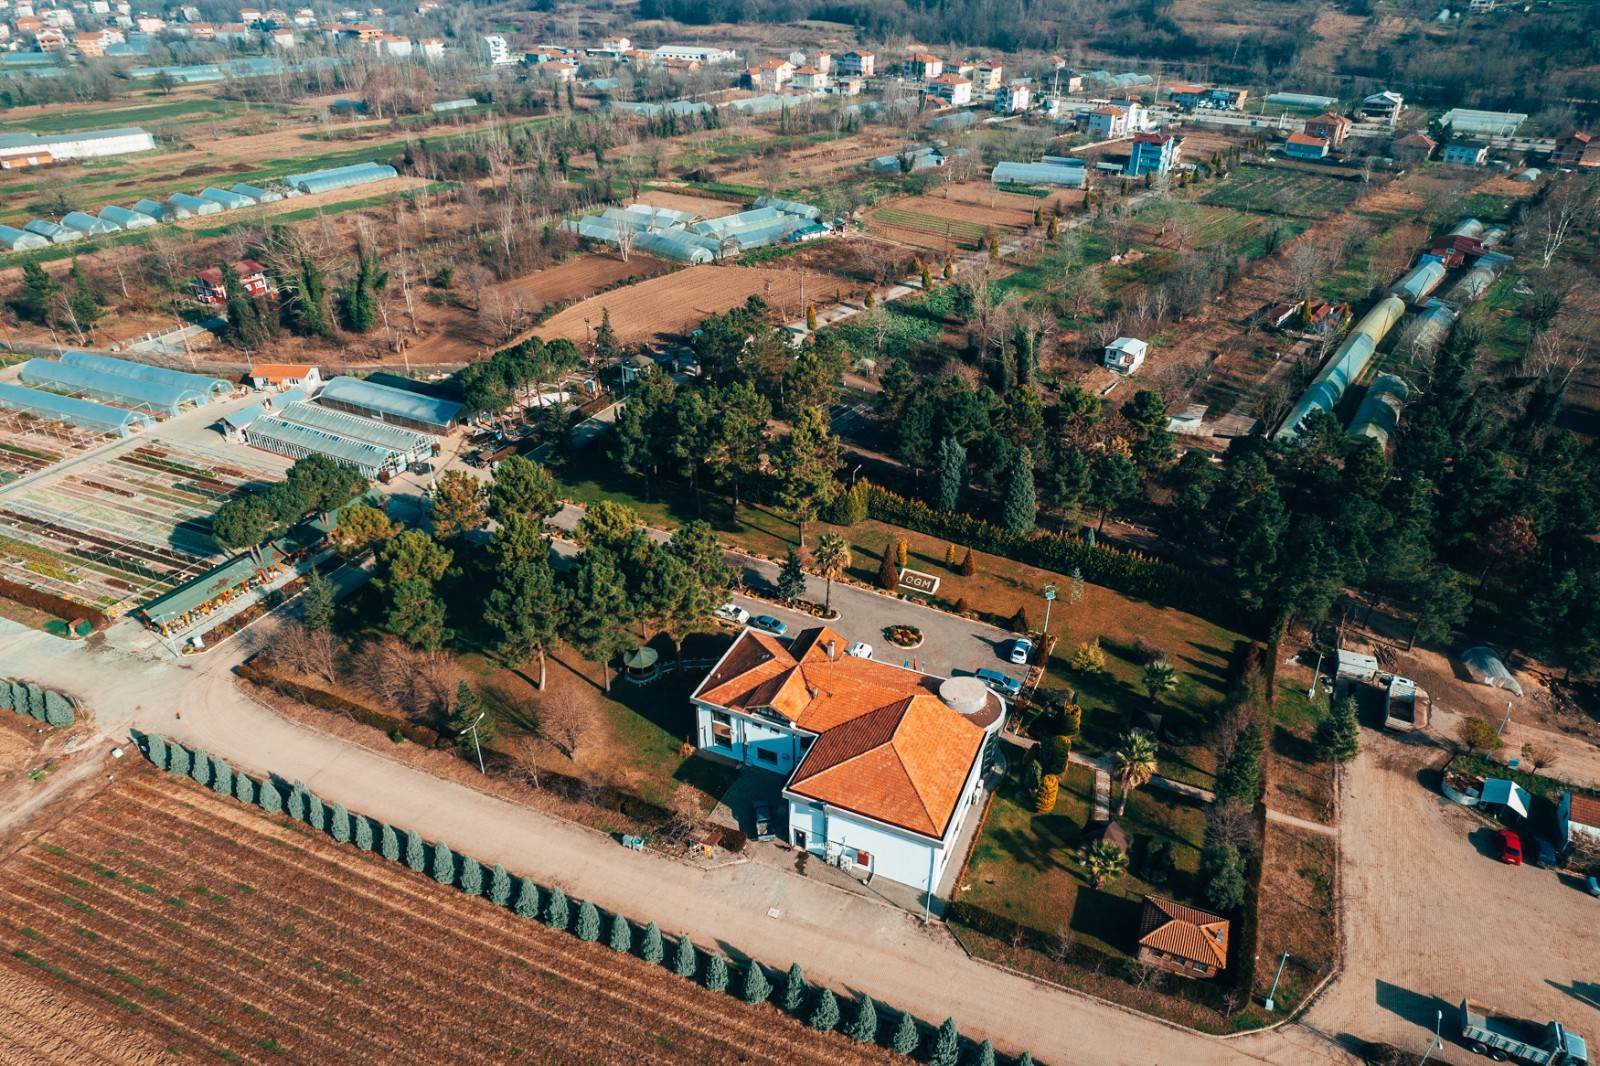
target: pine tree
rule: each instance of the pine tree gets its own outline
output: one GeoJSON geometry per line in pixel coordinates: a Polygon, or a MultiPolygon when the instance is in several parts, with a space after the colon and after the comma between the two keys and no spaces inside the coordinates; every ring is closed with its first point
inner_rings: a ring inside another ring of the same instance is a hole
{"type": "Polygon", "coordinates": [[[315,631],[332,629],[336,605],[334,584],[318,570],[313,569],[306,576],[301,596],[302,618],[306,628],[315,631]]]}
{"type": "Polygon", "coordinates": [[[1009,475],[1001,522],[1007,530],[1016,534],[1025,534],[1034,530],[1037,514],[1037,502],[1031,454],[1027,448],[1019,448],[1013,462],[1009,475]]]}
{"type": "Polygon", "coordinates": [[[805,593],[805,576],[798,553],[795,548],[791,546],[779,574],[777,588],[779,597],[787,602],[792,602],[800,598],[805,593]]]}
{"type": "Polygon", "coordinates": [[[379,829],[378,838],[378,852],[385,859],[392,862],[399,861],[401,854],[401,848],[399,835],[393,827],[387,823],[383,823],[379,829]]]}
{"type": "Polygon", "coordinates": [[[44,269],[38,262],[30,260],[24,263],[22,276],[23,286],[15,302],[19,316],[38,325],[49,325],[54,317],[56,297],[61,287],[44,269]]]}
{"type": "Polygon", "coordinates": [[[237,346],[248,351],[259,351],[269,340],[265,323],[261,321],[259,307],[248,296],[237,270],[230,264],[224,263],[221,268],[223,280],[226,327],[223,331],[224,337],[237,346]]]}
{"type": "Polygon", "coordinates": [[[698,952],[688,935],[684,934],[678,939],[674,953],[672,966],[674,973],[681,977],[692,979],[696,974],[698,967],[698,952]]]}
{"type": "Polygon", "coordinates": [[[158,734],[146,734],[145,739],[146,754],[150,762],[159,769],[166,770],[170,759],[167,742],[164,737],[158,734]]]}
{"type": "Polygon", "coordinates": [[[380,260],[376,250],[368,250],[358,243],[356,250],[356,274],[342,294],[341,307],[346,328],[355,333],[367,333],[376,324],[379,316],[379,293],[386,284],[388,274],[380,269],[380,260]]]}
{"type": "Polygon", "coordinates": [[[514,910],[519,916],[532,919],[538,917],[540,906],[539,889],[530,878],[524,876],[519,879],[515,906],[514,910]]]}
{"type": "Polygon", "coordinates": [[[878,579],[879,586],[888,591],[893,591],[897,589],[899,584],[899,574],[895,565],[893,544],[886,543],[882,557],[878,579]]]}
{"type": "Polygon", "coordinates": [[[406,840],[405,860],[408,867],[415,872],[424,872],[426,868],[426,852],[420,835],[413,829],[406,832],[406,840]]]}
{"type": "Polygon", "coordinates": [[[928,1061],[928,1066],[957,1066],[960,1046],[959,1035],[954,1018],[947,1018],[937,1031],[928,1061]]]}
{"type": "Polygon", "coordinates": [[[704,987],[713,992],[725,992],[729,982],[729,970],[726,962],[720,954],[710,954],[707,959],[704,973],[702,979],[704,987]]]}
{"type": "Polygon", "coordinates": [[[1360,733],[1354,700],[1347,696],[1335,701],[1327,715],[1319,722],[1314,739],[1314,746],[1320,759],[1341,764],[1351,762],[1360,752],[1360,733]]]}
{"type": "Polygon", "coordinates": [[[233,790],[233,773],[229,764],[219,758],[212,758],[211,763],[211,787],[217,794],[225,796],[231,795],[233,790]]]}
{"type": "Polygon", "coordinates": [[[857,1042],[869,1044],[876,1042],[878,1025],[876,1006],[871,997],[863,994],[856,1000],[856,1008],[845,1031],[846,1035],[857,1042]]]}
{"type": "Polygon", "coordinates": [[[327,337],[333,333],[327,307],[327,284],[324,272],[309,255],[302,255],[293,274],[282,287],[284,291],[280,305],[285,323],[293,332],[305,336],[327,337]]]}
{"type": "Polygon", "coordinates": [[[205,786],[210,785],[211,775],[211,764],[209,756],[203,749],[196,749],[193,755],[189,776],[200,785],[205,786]]]}
{"type": "Polygon", "coordinates": [[[1019,1056],[1016,1062],[1015,1066],[1035,1066],[1034,1060],[1030,1051],[1024,1050],[1019,1056]]]}
{"type": "Polygon", "coordinates": [[[623,915],[619,913],[613,915],[607,940],[608,946],[616,952],[626,954],[631,950],[633,933],[631,922],[623,915]]]}
{"type": "Polygon", "coordinates": [[[305,821],[307,805],[307,794],[304,784],[297,779],[293,784],[286,805],[286,811],[291,818],[297,821],[305,821]]]}
{"type": "Polygon", "coordinates": [[[977,568],[975,556],[973,549],[969,546],[966,551],[961,567],[960,572],[962,576],[974,576],[977,572],[977,568]]]}
{"type": "Polygon", "coordinates": [[[169,761],[167,769],[170,773],[180,776],[188,776],[191,766],[192,757],[188,749],[181,745],[175,744],[169,746],[169,761]]]}
{"type": "Polygon", "coordinates": [[[505,907],[511,898],[512,886],[510,877],[503,865],[497,863],[492,869],[488,894],[488,899],[497,906],[505,907]]]}
{"type": "Polygon", "coordinates": [[[808,986],[799,963],[795,961],[786,973],[779,995],[779,1006],[787,1013],[794,1015],[800,1010],[807,996],[808,986]]]}
{"type": "Polygon", "coordinates": [[[958,509],[962,493],[966,487],[966,451],[955,437],[946,437],[940,443],[938,455],[938,477],[936,506],[943,511],[953,512],[958,509]]]}
{"type": "Polygon", "coordinates": [[[651,920],[644,931],[640,948],[640,956],[645,962],[659,965],[664,957],[664,947],[661,933],[655,922],[651,920]]]}
{"type": "Polygon", "coordinates": [[[1261,729],[1252,721],[1236,737],[1231,754],[1216,775],[1215,794],[1218,801],[1232,799],[1253,807],[1261,795],[1261,761],[1264,745],[1261,729]]]}
{"type": "Polygon", "coordinates": [[[544,919],[548,925],[557,930],[564,931],[568,929],[570,919],[569,902],[565,893],[558,886],[549,890],[545,906],[544,919]]]}
{"type": "Polygon", "coordinates": [[[336,802],[332,805],[329,821],[329,832],[335,841],[342,844],[350,841],[352,834],[352,829],[350,815],[342,803],[336,802]]]}
{"type": "Polygon", "coordinates": [[[365,816],[357,815],[353,818],[354,831],[352,836],[356,845],[362,851],[371,852],[374,847],[374,834],[371,820],[365,816]]]}
{"type": "Polygon", "coordinates": [[[268,776],[259,783],[259,804],[264,812],[271,813],[280,813],[283,808],[283,799],[277,781],[268,776]]]}
{"type": "Polygon", "coordinates": [[[602,320],[595,332],[593,342],[595,355],[603,361],[609,362],[620,356],[622,350],[609,315],[609,308],[603,308],[602,320]]]}
{"type": "Polygon", "coordinates": [[[980,1043],[972,1058],[972,1066],[996,1066],[996,1056],[991,1042],[986,1039],[980,1043]]]}
{"type": "Polygon", "coordinates": [[[318,794],[308,794],[307,799],[306,820],[307,824],[318,831],[322,831],[326,825],[326,811],[324,803],[318,794]]]}
{"type": "Polygon", "coordinates": [[[253,804],[256,799],[256,790],[254,780],[242,772],[234,775],[234,796],[241,804],[253,804]]]}
{"type": "Polygon", "coordinates": [[[579,906],[575,928],[575,933],[580,940],[593,943],[598,941],[601,933],[601,922],[598,910],[591,901],[586,900],[579,906]]]}
{"type": "Polygon", "coordinates": [[[463,855],[461,861],[461,866],[457,883],[459,888],[468,895],[477,896],[481,895],[483,891],[483,880],[481,863],[470,855],[463,855]]]}
{"type": "Polygon", "coordinates": [[[747,964],[739,996],[743,1002],[753,1005],[766,1002],[772,990],[763,968],[760,963],[753,959],[747,964]]]}
{"type": "Polygon", "coordinates": [[[817,1031],[830,1032],[836,1028],[840,1020],[840,1012],[836,997],[830,988],[823,987],[816,996],[807,1023],[817,1031]]]}
{"type": "Polygon", "coordinates": [[[920,1043],[920,1033],[916,1020],[907,1012],[902,1010],[890,1043],[891,1050],[903,1056],[910,1056],[915,1053],[920,1043]]]}
{"type": "Polygon", "coordinates": [[[435,842],[433,846],[430,866],[433,879],[438,883],[444,885],[452,884],[455,879],[455,855],[443,840],[435,842]]]}

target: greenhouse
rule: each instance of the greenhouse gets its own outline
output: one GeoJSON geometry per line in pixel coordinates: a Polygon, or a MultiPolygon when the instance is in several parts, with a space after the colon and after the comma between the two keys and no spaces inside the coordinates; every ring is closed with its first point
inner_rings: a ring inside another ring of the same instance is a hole
{"type": "Polygon", "coordinates": [[[238,183],[231,187],[231,192],[247,198],[254,203],[261,204],[280,201],[284,198],[282,192],[275,189],[255,186],[243,183],[238,183]]]}
{"type": "Polygon", "coordinates": [[[116,232],[120,227],[112,223],[103,220],[85,212],[74,211],[66,214],[60,222],[63,226],[76,230],[86,235],[98,235],[116,232]]]}
{"type": "Polygon", "coordinates": [[[1405,313],[1405,305],[1398,297],[1389,296],[1379,302],[1357,323],[1326,365],[1313,380],[1276,434],[1278,440],[1293,440],[1306,417],[1315,409],[1332,413],[1346,389],[1362,375],[1375,353],[1377,346],[1405,313]]]}
{"type": "Polygon", "coordinates": [[[430,436],[411,430],[302,401],[288,403],[270,416],[279,420],[322,431],[385,448],[400,454],[406,462],[421,460],[432,454],[434,442],[430,436]]]}
{"type": "Polygon", "coordinates": [[[35,219],[25,225],[25,230],[44,237],[54,244],[62,244],[81,239],[84,235],[81,231],[63,226],[41,219],[35,219]]]}
{"type": "Polygon", "coordinates": [[[19,375],[23,383],[65,393],[79,394],[96,399],[174,416],[186,404],[203,404],[210,398],[207,393],[170,384],[129,378],[95,369],[36,358],[22,364],[19,375]]]}
{"type": "Polygon", "coordinates": [[[1266,96],[1265,102],[1282,107],[1312,111],[1325,111],[1338,103],[1336,98],[1320,95],[1290,92],[1276,92],[1266,96]]]}
{"type": "Polygon", "coordinates": [[[1377,441],[1385,449],[1391,436],[1398,425],[1402,408],[1409,392],[1406,383],[1395,374],[1379,374],[1373,381],[1350,426],[1349,436],[1353,438],[1369,438],[1377,441]]]}
{"type": "Polygon", "coordinates": [[[365,477],[372,478],[384,471],[393,471],[404,467],[403,456],[392,449],[288,421],[277,415],[270,415],[255,421],[244,430],[245,438],[251,446],[295,459],[314,454],[323,455],[341,465],[356,467],[365,477]]]}
{"type": "Polygon", "coordinates": [[[1402,329],[1396,348],[1414,359],[1428,356],[1437,349],[1449,332],[1455,320],[1456,311],[1447,304],[1437,299],[1429,299],[1420,313],[1410,319],[1402,329]]]}
{"type": "Polygon", "coordinates": [[[284,182],[304,194],[311,194],[384,181],[398,177],[398,173],[394,167],[379,163],[365,162],[336,168],[286,176],[284,182]]]}
{"type": "Polygon", "coordinates": [[[822,211],[817,207],[799,202],[786,200],[769,196],[762,196],[757,199],[754,206],[758,208],[771,207],[789,214],[799,216],[814,221],[820,221],[822,217],[822,211]]]}
{"type": "Polygon", "coordinates": [[[227,396],[235,387],[226,380],[113,357],[78,351],[67,351],[60,356],[61,363],[136,380],[146,381],[206,394],[209,399],[227,396]]]}
{"type": "Polygon", "coordinates": [[[0,224],[0,249],[15,251],[34,250],[47,247],[50,242],[46,237],[37,233],[0,224]]]}
{"type": "Polygon", "coordinates": [[[1474,266],[1444,293],[1443,299],[1457,308],[1476,301],[1484,295],[1512,261],[1511,257],[1498,252],[1487,252],[1479,257],[1474,266]]]}
{"type": "Polygon", "coordinates": [[[316,399],[323,406],[437,435],[448,433],[464,406],[460,403],[342,375],[329,381],[316,399]]]}
{"type": "Polygon", "coordinates": [[[100,215],[101,219],[122,229],[130,230],[148,227],[158,224],[156,219],[144,213],[115,205],[108,205],[101,210],[100,215]]]}
{"type": "Polygon", "coordinates": [[[158,222],[166,222],[190,216],[187,210],[182,210],[171,204],[145,198],[137,201],[133,206],[133,210],[152,218],[158,222]]]}
{"type": "Polygon", "coordinates": [[[1438,118],[1441,124],[1449,126],[1452,133],[1460,135],[1474,135],[1508,137],[1514,136],[1522,124],[1526,122],[1529,116],[1523,113],[1512,113],[1453,108],[1438,118]]]}
{"type": "Polygon", "coordinates": [[[110,406],[7,383],[0,383],[0,407],[32,415],[46,421],[61,422],[92,431],[127,436],[130,432],[151,425],[151,418],[143,413],[110,406]]]}
{"type": "Polygon", "coordinates": [[[255,205],[255,201],[251,198],[236,192],[215,187],[206,187],[199,195],[201,199],[208,200],[216,203],[226,210],[235,210],[255,205]]]}
{"type": "Polygon", "coordinates": [[[995,163],[991,176],[992,183],[1027,185],[1046,184],[1069,188],[1081,188],[1086,184],[1087,170],[1082,166],[1071,167],[1048,163],[1002,162],[995,163]]]}
{"type": "Polygon", "coordinates": [[[608,105],[613,109],[654,118],[669,114],[679,117],[708,113],[714,110],[713,104],[703,101],[678,100],[662,103],[617,101],[608,105]]]}
{"type": "MultiPolygon", "coordinates": [[[[223,210],[219,203],[179,192],[171,195],[168,199],[169,204],[176,208],[181,208],[189,215],[201,216],[219,213],[223,210]]],[[[178,217],[188,217],[181,213],[178,217]]]]}
{"type": "Polygon", "coordinates": [[[1435,259],[1419,264],[1406,273],[1390,290],[1390,294],[1397,296],[1409,303],[1417,304],[1429,296],[1442,281],[1446,271],[1443,263],[1435,259]]]}

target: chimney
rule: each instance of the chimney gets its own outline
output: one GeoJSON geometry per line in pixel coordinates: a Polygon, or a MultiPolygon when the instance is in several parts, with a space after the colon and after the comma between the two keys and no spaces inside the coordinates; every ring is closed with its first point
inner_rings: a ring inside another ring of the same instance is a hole
{"type": "Polygon", "coordinates": [[[830,662],[837,662],[837,645],[836,641],[829,639],[825,645],[830,662]]]}

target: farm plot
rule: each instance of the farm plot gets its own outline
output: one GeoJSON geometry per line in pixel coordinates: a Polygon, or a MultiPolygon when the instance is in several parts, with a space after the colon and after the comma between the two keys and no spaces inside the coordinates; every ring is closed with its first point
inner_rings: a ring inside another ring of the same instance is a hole
{"type": "Polygon", "coordinates": [[[1305,169],[1246,165],[1237,168],[1225,182],[1202,197],[1200,203],[1259,213],[1306,219],[1325,219],[1337,214],[1354,201],[1361,188],[1360,182],[1322,175],[1305,169]]]}
{"type": "Polygon", "coordinates": [[[0,1044],[23,1049],[26,1062],[150,1062],[146,1047],[204,1061],[359,1063],[653,1062],[658,1063],[890,1063],[890,1053],[810,1030],[769,1007],[751,1007],[596,943],[585,943],[282,819],[238,806],[186,781],[142,769],[101,793],[0,867],[0,1044]],[[51,1013],[28,1010],[43,998],[75,1009],[51,1013]]]}
{"type": "Polygon", "coordinates": [[[21,412],[0,411],[0,485],[41,472],[63,459],[103,443],[111,438],[63,424],[45,421],[21,412]]]}
{"type": "Polygon", "coordinates": [[[229,453],[226,462],[211,454],[147,442],[96,463],[27,485],[0,497],[0,576],[115,614],[172,587],[222,559],[209,534],[209,517],[221,503],[249,486],[280,477],[285,464],[264,453],[229,453]]]}
{"type": "Polygon", "coordinates": [[[942,193],[900,198],[890,201],[868,214],[868,231],[905,243],[942,252],[954,248],[979,248],[992,232],[1004,237],[1024,233],[1032,224],[1035,211],[1061,211],[1082,200],[1080,192],[1053,193],[1043,198],[997,190],[982,181],[952,185],[942,193]]]}

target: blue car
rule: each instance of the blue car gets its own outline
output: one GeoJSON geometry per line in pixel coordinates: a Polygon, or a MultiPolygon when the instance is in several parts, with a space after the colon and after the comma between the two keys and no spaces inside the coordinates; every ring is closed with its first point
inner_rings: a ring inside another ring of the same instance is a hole
{"type": "Polygon", "coordinates": [[[1014,697],[1020,693],[1021,685],[1020,681],[991,668],[982,668],[976,671],[975,676],[995,691],[1009,697],[1014,697]]]}
{"type": "Polygon", "coordinates": [[[789,627],[783,622],[769,615],[758,615],[750,618],[748,622],[749,627],[763,631],[779,637],[785,636],[789,627]]]}

